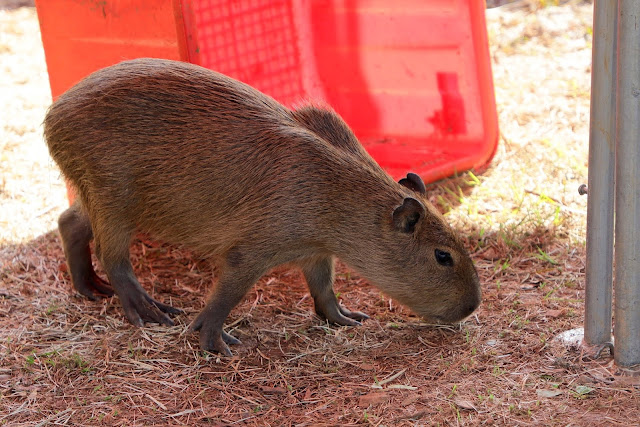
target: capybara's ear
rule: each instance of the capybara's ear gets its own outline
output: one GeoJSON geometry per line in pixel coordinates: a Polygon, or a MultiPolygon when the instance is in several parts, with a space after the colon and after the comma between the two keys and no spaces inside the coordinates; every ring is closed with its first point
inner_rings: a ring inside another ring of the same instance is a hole
{"type": "Polygon", "coordinates": [[[406,178],[402,178],[398,183],[418,193],[422,194],[426,194],[426,188],[424,183],[418,174],[409,172],[406,178]]]}
{"type": "Polygon", "coordinates": [[[426,210],[422,203],[415,199],[407,196],[404,200],[402,205],[394,209],[393,214],[393,222],[396,229],[405,233],[413,233],[417,225],[426,213],[426,210]]]}

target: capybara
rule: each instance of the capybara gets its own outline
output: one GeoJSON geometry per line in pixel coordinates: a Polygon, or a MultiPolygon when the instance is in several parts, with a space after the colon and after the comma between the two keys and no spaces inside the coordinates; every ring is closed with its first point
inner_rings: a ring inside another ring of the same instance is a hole
{"type": "Polygon", "coordinates": [[[228,345],[240,342],[222,329],[226,317],[259,278],[279,264],[299,265],[307,281],[318,314],[337,325],[356,325],[367,315],[342,308],[333,292],[334,260],[336,256],[384,292],[431,322],[456,323],[469,315],[480,305],[481,293],[477,272],[461,241],[426,198],[424,182],[414,173],[396,183],[366,152],[344,121],[335,112],[311,104],[292,111],[252,87],[213,71],[189,63],[147,58],[127,61],[94,72],[59,97],[49,109],[44,122],[44,133],[51,155],[78,196],[74,204],[59,217],[59,228],[73,284],[78,292],[92,299],[117,293],[129,322],[139,326],[149,321],[172,325],[169,315],[180,311],[151,298],[138,282],[128,257],[132,236],[138,231],[171,244],[181,245],[218,263],[221,274],[206,306],[190,326],[199,333],[201,349],[231,355],[228,345]],[[107,275],[108,282],[98,277],[92,267],[89,243],[94,239],[96,255],[107,275]]]}

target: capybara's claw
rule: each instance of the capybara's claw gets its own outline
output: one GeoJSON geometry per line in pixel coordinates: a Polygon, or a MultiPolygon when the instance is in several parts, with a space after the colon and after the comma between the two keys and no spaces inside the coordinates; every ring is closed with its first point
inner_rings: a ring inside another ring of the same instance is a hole
{"type": "Polygon", "coordinates": [[[232,357],[232,353],[225,341],[222,334],[226,334],[227,338],[232,338],[239,343],[239,341],[233,337],[227,334],[223,333],[210,333],[205,329],[200,329],[199,338],[201,349],[213,353],[219,353],[224,356],[232,357]]]}
{"type": "Polygon", "coordinates": [[[140,292],[135,295],[125,295],[121,296],[121,300],[124,312],[129,321],[134,325],[140,327],[146,322],[158,323],[167,326],[173,326],[174,322],[169,317],[166,313],[175,313],[181,311],[172,307],[158,302],[153,299],[145,292],[140,292]]]}
{"type": "Polygon", "coordinates": [[[210,347],[205,345],[204,346],[201,342],[201,347],[206,351],[213,353],[218,353],[224,356],[228,357],[232,357],[233,355],[231,351],[227,345],[223,342],[220,342],[210,347]]]}
{"type": "Polygon", "coordinates": [[[328,302],[321,304],[320,301],[316,301],[316,311],[319,316],[324,318],[331,323],[343,326],[357,326],[361,325],[360,321],[370,318],[366,314],[359,312],[353,312],[340,305],[335,298],[331,298],[328,302]]]}
{"type": "Polygon", "coordinates": [[[370,318],[368,315],[362,312],[356,311],[351,311],[347,309],[340,305],[339,306],[340,312],[345,316],[354,320],[359,321],[365,320],[370,318]]]}
{"type": "Polygon", "coordinates": [[[201,349],[213,353],[219,353],[225,356],[231,357],[232,353],[227,344],[234,345],[241,344],[241,341],[226,332],[219,327],[215,326],[209,326],[205,316],[201,314],[192,323],[189,329],[192,332],[199,332],[199,338],[201,349]]]}
{"type": "Polygon", "coordinates": [[[339,312],[335,312],[328,316],[322,313],[317,313],[331,323],[341,326],[360,326],[361,324],[359,321],[348,317],[339,312]]]}
{"type": "Polygon", "coordinates": [[[222,332],[222,337],[225,343],[226,343],[230,345],[236,345],[241,344],[241,341],[233,336],[223,331],[222,332]]]}
{"type": "Polygon", "coordinates": [[[115,292],[108,282],[101,278],[93,272],[86,280],[74,284],[77,292],[93,301],[96,301],[102,298],[112,296],[115,292]]]}
{"type": "Polygon", "coordinates": [[[160,310],[165,313],[172,314],[182,314],[185,312],[182,310],[159,302],[150,297],[151,296],[146,295],[147,300],[155,306],[160,310]]]}
{"type": "Polygon", "coordinates": [[[330,322],[340,326],[361,326],[361,322],[358,321],[347,317],[345,316],[338,316],[332,320],[326,319],[330,321],[330,322]]]}
{"type": "Polygon", "coordinates": [[[150,306],[135,310],[124,309],[126,316],[131,323],[136,326],[141,327],[147,322],[156,323],[167,326],[174,326],[174,322],[164,313],[154,306],[150,306]]]}
{"type": "Polygon", "coordinates": [[[110,284],[105,280],[101,278],[94,272],[90,280],[90,284],[92,288],[95,292],[101,296],[108,297],[114,295],[114,291],[110,284]]]}

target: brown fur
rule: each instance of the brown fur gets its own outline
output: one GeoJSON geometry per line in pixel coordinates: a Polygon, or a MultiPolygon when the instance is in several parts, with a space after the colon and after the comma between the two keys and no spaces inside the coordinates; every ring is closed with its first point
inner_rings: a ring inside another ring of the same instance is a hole
{"type": "Polygon", "coordinates": [[[130,321],[138,326],[148,321],[172,324],[167,314],[178,311],[151,299],[136,280],[129,259],[129,244],[136,229],[168,242],[185,246],[200,254],[221,259],[221,277],[207,306],[191,326],[200,332],[201,348],[231,354],[226,344],[239,342],[221,330],[225,317],[259,278],[278,264],[293,263],[302,267],[319,314],[338,324],[355,325],[367,315],[346,310],[338,304],[332,289],[334,255],[341,259],[389,295],[413,309],[418,314],[435,321],[456,322],[469,315],[480,303],[480,287],[474,266],[456,235],[428,202],[416,175],[407,177],[402,185],[392,180],[366,152],[345,123],[333,112],[309,105],[293,112],[247,85],[196,65],[156,59],[135,59],[93,73],[61,96],[51,107],[45,119],[45,136],[52,156],[77,192],[79,200],[60,217],[60,230],[75,289],[91,298],[112,292],[109,284],[96,276],[90,263],[89,240],[95,239],[96,253],[130,321]],[[441,265],[434,254],[437,248],[450,254],[451,265],[441,265]]]}

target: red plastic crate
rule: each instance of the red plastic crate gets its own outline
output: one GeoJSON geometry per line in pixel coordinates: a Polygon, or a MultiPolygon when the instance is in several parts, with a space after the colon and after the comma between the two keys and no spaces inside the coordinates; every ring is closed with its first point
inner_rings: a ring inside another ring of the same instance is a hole
{"type": "Polygon", "coordinates": [[[52,90],[54,98],[91,71],[127,59],[144,56],[180,59],[211,68],[248,83],[291,107],[308,100],[326,102],[343,117],[375,159],[397,179],[412,170],[429,182],[470,168],[480,168],[489,162],[497,146],[498,128],[484,16],[484,2],[476,0],[190,0],[111,0],[80,2],[69,0],[39,0],[37,4],[52,90]]]}

